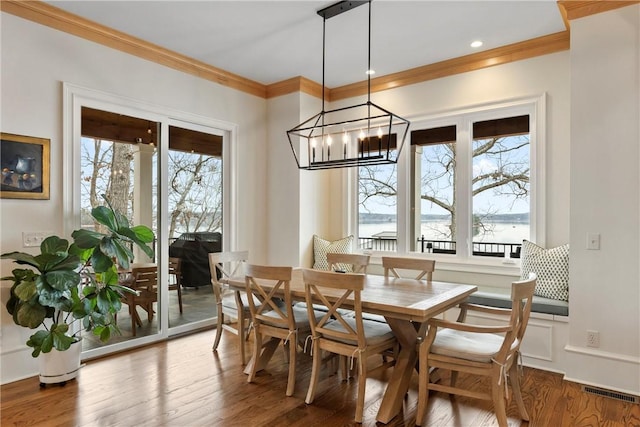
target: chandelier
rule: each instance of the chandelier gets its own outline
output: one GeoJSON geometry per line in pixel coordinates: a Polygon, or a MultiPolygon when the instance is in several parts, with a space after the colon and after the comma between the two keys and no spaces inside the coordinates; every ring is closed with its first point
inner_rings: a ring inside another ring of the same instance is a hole
{"type": "Polygon", "coordinates": [[[287,132],[288,139],[299,169],[312,170],[397,163],[401,151],[408,131],[409,121],[371,102],[371,28],[371,0],[366,1],[341,1],[316,12],[323,18],[322,104],[322,108],[320,112],[287,132]],[[368,28],[367,101],[361,104],[325,111],[325,60],[326,20],[364,4],[369,4],[368,28]]]}

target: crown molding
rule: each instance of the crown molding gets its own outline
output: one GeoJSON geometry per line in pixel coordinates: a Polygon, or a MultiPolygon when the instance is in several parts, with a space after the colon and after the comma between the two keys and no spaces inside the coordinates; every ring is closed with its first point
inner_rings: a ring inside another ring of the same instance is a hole
{"type": "Polygon", "coordinates": [[[565,24],[569,21],[596,14],[640,3],[638,0],[631,1],[599,0],[587,0],[583,1],[579,0],[559,0],[558,4],[561,10],[562,15],[566,17],[565,24]]]}
{"type": "Polygon", "coordinates": [[[1,0],[0,5],[1,11],[68,33],[135,56],[187,73],[263,98],[266,96],[266,89],[264,85],[188,57],[127,34],[80,17],[40,1],[1,0]]]}
{"type": "MultiPolygon", "coordinates": [[[[371,93],[400,87],[471,71],[553,53],[569,49],[569,31],[565,31],[517,43],[435,63],[392,74],[371,79],[371,93]]],[[[367,82],[365,81],[330,89],[330,100],[334,101],[361,95],[367,94],[367,82]]]]}
{"type": "MultiPolygon", "coordinates": [[[[303,92],[318,98],[322,98],[322,85],[301,76],[268,85],[265,85],[215,67],[67,12],[41,1],[1,0],[0,11],[8,13],[100,44],[240,91],[266,99],[296,92],[303,92]]],[[[593,1],[562,0],[557,3],[567,27],[566,31],[521,42],[388,75],[371,79],[371,93],[409,85],[466,72],[570,49],[568,24],[570,20],[622,7],[640,3],[640,0],[632,1],[619,1],[597,0],[593,1]]],[[[332,101],[367,94],[367,80],[331,89],[325,88],[325,100],[332,101]]]]}

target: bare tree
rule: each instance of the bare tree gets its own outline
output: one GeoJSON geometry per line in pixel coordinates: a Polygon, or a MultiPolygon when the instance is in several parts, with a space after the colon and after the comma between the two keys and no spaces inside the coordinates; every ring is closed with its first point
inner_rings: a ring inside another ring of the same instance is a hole
{"type": "Polygon", "coordinates": [[[220,159],[211,156],[175,151],[170,151],[169,156],[169,170],[171,191],[169,195],[170,226],[169,235],[174,236],[179,231],[189,232],[194,231],[211,231],[220,230],[222,226],[222,164],[220,159]]]}
{"type": "MultiPolygon", "coordinates": [[[[529,196],[529,156],[523,156],[521,150],[529,145],[528,135],[519,137],[503,137],[473,141],[473,158],[480,166],[474,169],[472,180],[472,195],[476,196],[482,193],[491,191],[496,195],[504,196],[510,198],[512,205],[518,199],[523,199],[529,196]]],[[[457,155],[455,144],[438,144],[428,146],[423,157],[421,183],[421,199],[438,207],[447,213],[450,218],[447,231],[443,238],[452,239],[456,234],[456,183],[455,174],[457,155]]],[[[359,201],[364,210],[371,211],[369,204],[373,201],[389,205],[395,205],[397,193],[395,166],[391,169],[378,166],[361,166],[359,174],[359,201]]],[[[473,220],[474,234],[490,232],[492,227],[486,222],[486,218],[496,213],[493,209],[487,208],[483,211],[475,211],[473,220]]]]}

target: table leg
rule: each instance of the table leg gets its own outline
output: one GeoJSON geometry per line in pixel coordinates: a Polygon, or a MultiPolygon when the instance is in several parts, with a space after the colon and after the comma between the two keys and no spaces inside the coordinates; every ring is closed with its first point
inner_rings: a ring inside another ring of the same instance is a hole
{"type": "Polygon", "coordinates": [[[258,367],[257,372],[265,368],[272,357],[279,344],[280,339],[271,337],[269,341],[264,344],[259,357],[258,361],[256,362],[253,357],[250,360],[247,364],[243,372],[248,375],[252,371],[254,363],[258,363],[258,367]]]}
{"type": "Polygon", "coordinates": [[[392,374],[377,415],[377,421],[381,422],[386,424],[398,414],[399,414],[403,404],[404,397],[408,390],[414,368],[415,368],[417,359],[416,345],[419,334],[413,322],[391,318],[386,319],[400,344],[400,351],[394,367],[392,374]]]}

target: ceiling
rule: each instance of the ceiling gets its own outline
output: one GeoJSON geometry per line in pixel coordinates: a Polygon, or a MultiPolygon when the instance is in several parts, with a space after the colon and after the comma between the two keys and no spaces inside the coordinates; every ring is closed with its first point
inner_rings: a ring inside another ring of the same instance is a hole
{"type": "MultiPolygon", "coordinates": [[[[221,69],[266,85],[299,76],[322,83],[322,19],[316,12],[336,1],[211,1],[46,1],[50,5],[221,69]]],[[[376,0],[372,3],[371,65],[378,77],[566,30],[557,2],[550,0],[520,1],[499,1],[424,1],[376,0]],[[470,42],[480,39],[485,43],[480,49],[470,48],[470,42]]],[[[325,83],[327,87],[336,87],[366,80],[368,9],[366,5],[326,20],[326,54],[325,83]]]]}

